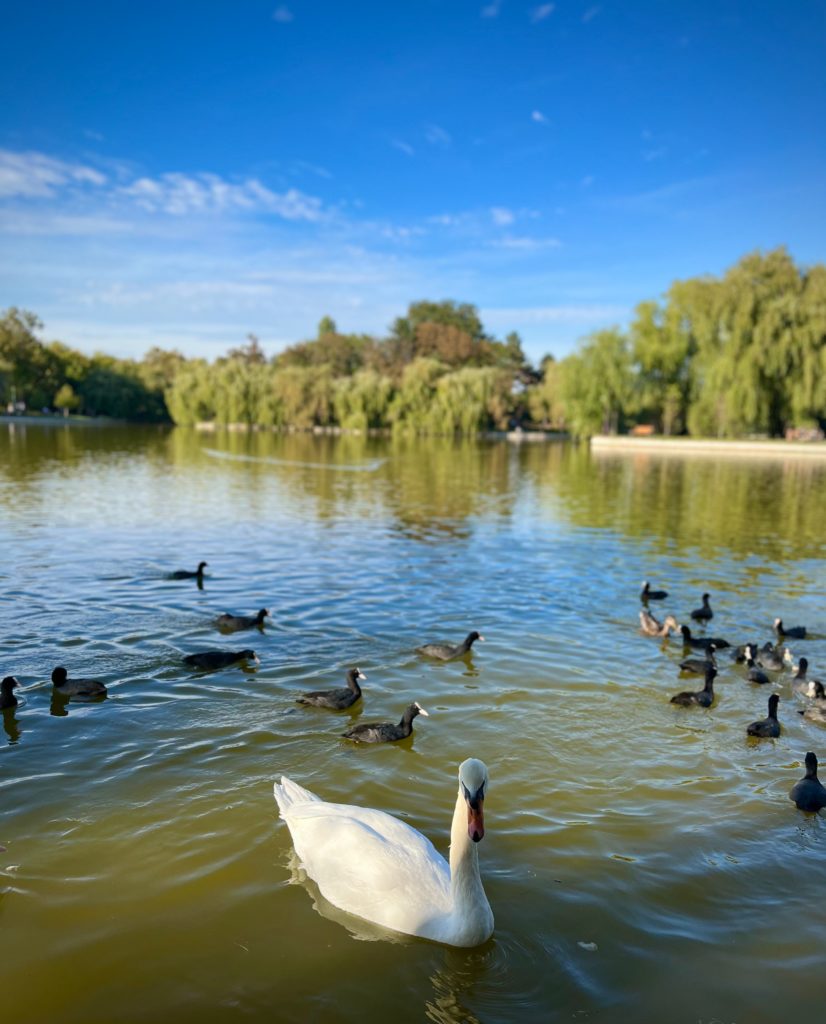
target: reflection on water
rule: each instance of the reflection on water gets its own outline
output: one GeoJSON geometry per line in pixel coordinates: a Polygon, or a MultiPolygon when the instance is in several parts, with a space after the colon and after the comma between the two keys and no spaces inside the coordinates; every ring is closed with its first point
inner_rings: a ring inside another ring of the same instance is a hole
{"type": "Polygon", "coordinates": [[[583,446],[146,429],[0,428],[0,674],[16,674],[25,688],[25,703],[4,713],[0,774],[0,938],[5,975],[4,1008],[15,1021],[91,1024],[168,1018],[201,1024],[232,1019],[357,1021],[674,1020],[729,1020],[808,1019],[822,994],[819,967],[826,930],[815,877],[826,856],[825,819],[798,814],[786,796],[809,748],[826,760],[823,723],[809,721],[785,671],[774,674],[783,731],[779,740],[748,743],[744,726],[765,714],[766,694],[745,682],[743,668],[718,655],[717,702],[711,711],[673,709],[682,644],[638,633],[639,582],[647,576],[672,594],[662,610],[682,619],[711,591],[715,632],[734,642],[769,640],[774,616],[808,625],[812,636],[789,644],[821,678],[826,667],[825,466],[807,462],[593,455],[583,446]],[[296,885],[289,836],[272,799],[272,782],[283,772],[330,800],[386,809],[423,831],[446,856],[458,762],[475,754],[492,772],[480,862],[497,929],[489,944],[468,952],[388,935],[327,906],[309,881],[296,885]],[[358,747],[340,737],[356,721],[393,721],[416,699],[432,713],[405,743],[358,747]],[[296,705],[301,692],[337,686],[353,664],[367,673],[363,701],[343,715],[296,705]],[[106,681],[110,697],[94,704],[63,700],[47,682],[55,663],[106,681]],[[181,661],[194,650],[255,646],[261,666],[193,674],[181,661]],[[459,640],[475,627],[487,638],[466,660],[430,664],[414,648],[433,639],[459,640]],[[224,637],[214,627],[220,612],[251,614],[263,606],[271,611],[265,630],[224,637]],[[166,576],[208,560],[204,587],[166,576]],[[46,962],[50,985],[34,984],[46,962]]]}

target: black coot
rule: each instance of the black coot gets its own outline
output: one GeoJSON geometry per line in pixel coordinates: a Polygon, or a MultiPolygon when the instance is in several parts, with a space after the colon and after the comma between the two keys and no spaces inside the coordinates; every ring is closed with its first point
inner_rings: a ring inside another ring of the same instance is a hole
{"type": "Polygon", "coordinates": [[[713,685],[713,681],[717,674],[717,670],[710,664],[705,670],[705,684],[703,689],[699,691],[686,691],[676,694],[671,698],[670,703],[686,706],[698,705],[704,707],[710,707],[714,699],[713,685]]]}
{"type": "Polygon", "coordinates": [[[713,612],[710,605],[710,596],[707,592],[702,595],[702,607],[691,611],[690,615],[692,619],[700,622],[709,621],[713,618],[713,612]]]}
{"type": "Polygon", "coordinates": [[[55,692],[66,696],[91,697],[106,695],[107,690],[104,684],[99,681],[91,679],[69,679],[65,667],[59,666],[54,669],[51,676],[55,692]]]}
{"type": "Polygon", "coordinates": [[[215,622],[219,629],[225,632],[232,632],[244,630],[257,627],[263,627],[264,623],[264,618],[269,616],[269,609],[261,608],[255,616],[238,616],[227,613],[218,616],[215,622]]]}
{"type": "Polygon", "coordinates": [[[347,675],[347,687],[320,691],[313,691],[304,694],[296,701],[300,704],[342,710],[350,707],[363,695],[359,683],[360,679],[365,681],[366,677],[357,667],[350,670],[347,675]]]}
{"type": "Polygon", "coordinates": [[[462,657],[469,652],[475,640],[484,641],[484,637],[476,631],[471,631],[460,644],[452,645],[445,643],[430,643],[416,648],[417,652],[428,657],[446,661],[462,657]]]}
{"type": "Polygon", "coordinates": [[[779,617],[774,620],[774,628],[780,637],[787,637],[801,639],[806,638],[806,627],[800,626],[788,627],[784,627],[782,621],[779,617]]]}
{"type": "Polygon", "coordinates": [[[198,669],[211,670],[228,667],[237,663],[251,661],[259,664],[259,659],[253,650],[246,649],[240,651],[232,652],[216,650],[205,651],[186,656],[182,659],[185,664],[198,669]]]}
{"type": "Polygon", "coordinates": [[[747,728],[747,734],[753,736],[763,738],[774,738],[779,737],[781,730],[777,717],[777,709],[779,701],[779,694],[772,694],[768,700],[768,718],[751,723],[747,728]]]}
{"type": "Polygon", "coordinates": [[[643,582],[640,596],[642,601],[657,600],[665,600],[668,596],[668,592],[661,590],[652,590],[649,582],[647,580],[643,582]]]}
{"type": "Polygon", "coordinates": [[[368,743],[375,743],[392,742],[409,737],[412,733],[412,723],[414,718],[420,714],[427,716],[429,714],[415,701],[406,708],[401,720],[397,725],[392,723],[369,723],[358,725],[348,730],[342,735],[346,738],[359,742],[368,743]]]}
{"type": "Polygon", "coordinates": [[[180,570],[175,571],[170,574],[169,579],[174,580],[192,579],[193,578],[201,580],[204,574],[204,568],[209,564],[206,562],[201,560],[196,571],[180,570]]]}
{"type": "Polygon", "coordinates": [[[799,809],[804,811],[815,812],[826,806],[826,789],[820,782],[817,775],[818,760],[814,752],[807,752],[805,759],[805,776],[795,784],[790,791],[789,796],[799,809]]]}
{"type": "Polygon", "coordinates": [[[20,686],[19,682],[14,676],[6,676],[0,684],[0,709],[4,710],[18,705],[19,701],[13,692],[13,689],[20,686]]]}

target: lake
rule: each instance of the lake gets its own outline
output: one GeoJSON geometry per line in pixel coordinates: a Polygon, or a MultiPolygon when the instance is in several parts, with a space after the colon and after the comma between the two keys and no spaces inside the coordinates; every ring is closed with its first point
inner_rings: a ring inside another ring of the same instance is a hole
{"type": "Polygon", "coordinates": [[[620,1021],[753,1022],[812,1019],[824,994],[826,820],[796,811],[787,795],[811,749],[826,763],[826,727],[804,719],[787,671],[769,687],[746,683],[743,668],[721,651],[713,709],[679,709],[668,702],[674,692],[703,686],[697,677],[678,678],[681,642],[646,638],[637,631],[642,579],[671,593],[651,610],[684,620],[708,590],[715,615],[710,631],[735,643],[771,640],[775,615],[813,634],[788,645],[826,680],[826,462],[598,454],[570,445],[16,425],[0,427],[0,670],[22,682],[21,706],[2,715],[0,789],[0,971],[4,1019],[20,1022],[243,1021],[620,1021]],[[296,868],[287,827],[278,820],[271,784],[283,773],[327,799],[385,809],[421,829],[446,855],[458,764],[469,755],[484,759],[491,775],[479,861],[497,929],[485,946],[465,951],[389,934],[329,907],[296,868]],[[395,720],[413,699],[429,711],[403,743],[360,749],[339,736],[356,721],[395,720]],[[363,702],[343,714],[297,706],[301,691],[338,686],[353,664],[366,673],[363,702]],[[107,683],[108,699],[86,704],[53,699],[49,673],[57,665],[107,683]],[[256,649],[261,666],[193,674],[181,656],[210,647],[256,649]],[[473,628],[486,636],[466,660],[433,665],[413,651],[425,640],[460,640],[473,628]],[[265,606],[273,614],[264,630],[221,636],[212,621],[222,611],[251,614],[265,606]],[[780,739],[747,740],[745,725],[765,716],[768,693],[780,693],[780,739]],[[208,561],[204,588],[165,575],[208,561]]]}

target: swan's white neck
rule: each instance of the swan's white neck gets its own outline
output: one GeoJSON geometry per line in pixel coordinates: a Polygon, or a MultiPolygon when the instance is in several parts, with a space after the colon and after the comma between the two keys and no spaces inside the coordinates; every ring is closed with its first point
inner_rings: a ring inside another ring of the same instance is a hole
{"type": "Polygon", "coordinates": [[[493,916],[480,877],[477,844],[469,838],[467,819],[467,806],[460,786],[452,822],[449,864],[451,880],[451,892],[453,907],[452,915],[456,927],[461,929],[467,940],[461,944],[474,945],[486,940],[493,931],[493,916]]]}

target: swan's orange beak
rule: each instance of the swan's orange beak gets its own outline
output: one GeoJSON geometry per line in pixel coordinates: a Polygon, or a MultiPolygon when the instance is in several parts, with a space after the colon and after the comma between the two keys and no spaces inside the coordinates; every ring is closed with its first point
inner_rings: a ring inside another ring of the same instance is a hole
{"type": "Polygon", "coordinates": [[[468,803],[468,834],[473,842],[478,842],[484,837],[483,800],[478,798],[468,803]]]}

